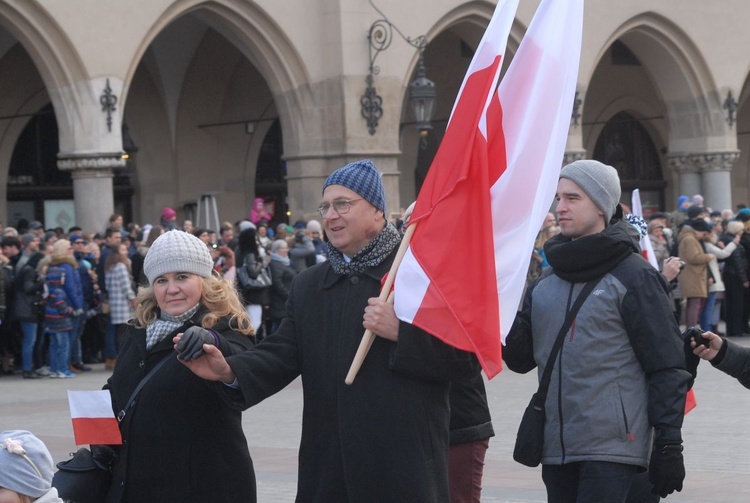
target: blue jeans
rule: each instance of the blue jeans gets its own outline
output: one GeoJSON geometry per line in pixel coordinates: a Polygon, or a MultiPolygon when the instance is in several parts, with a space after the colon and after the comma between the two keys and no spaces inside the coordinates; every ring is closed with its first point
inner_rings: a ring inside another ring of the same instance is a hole
{"type": "Polygon", "coordinates": [[[547,489],[548,503],[624,503],[637,470],[637,466],[624,464],[600,461],[584,461],[561,465],[542,465],[542,477],[547,489]]]}
{"type": "Polygon", "coordinates": [[[33,352],[36,339],[37,326],[38,324],[34,322],[28,322],[22,321],[20,323],[23,335],[22,348],[22,368],[25,373],[33,370],[33,352]]]}
{"type": "Polygon", "coordinates": [[[69,363],[78,363],[82,362],[81,339],[86,319],[86,314],[85,310],[82,314],[73,317],[73,328],[71,334],[70,361],[69,363]]]}
{"type": "Polygon", "coordinates": [[[712,327],[712,318],[713,314],[714,306],[716,302],[716,292],[709,292],[707,297],[706,302],[700,316],[700,324],[701,328],[705,331],[710,331],[712,327]]]}
{"type": "Polygon", "coordinates": [[[49,358],[50,360],[50,371],[57,373],[63,372],[69,370],[68,365],[69,353],[70,347],[71,331],[65,332],[49,332],[50,336],[49,358]]]}

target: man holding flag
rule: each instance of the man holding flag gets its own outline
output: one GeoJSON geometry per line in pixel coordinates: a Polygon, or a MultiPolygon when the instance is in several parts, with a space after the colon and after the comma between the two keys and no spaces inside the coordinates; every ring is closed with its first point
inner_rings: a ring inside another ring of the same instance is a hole
{"type": "Polygon", "coordinates": [[[385,220],[385,195],[380,173],[370,160],[352,162],[332,173],[325,181],[319,210],[328,240],[328,261],[302,271],[292,282],[286,312],[278,331],[250,350],[227,358],[214,346],[203,346],[207,356],[185,363],[197,376],[231,385],[224,388],[230,403],[244,410],[277,392],[301,375],[305,403],[300,447],[297,501],[326,503],[331,502],[448,502],[449,402],[449,380],[479,371],[475,355],[453,348],[417,328],[397,319],[392,305],[378,298],[382,278],[395,258],[401,237],[393,225],[385,220]],[[345,377],[362,337],[363,327],[378,333],[353,385],[345,385],[345,377]]]}
{"type": "Polygon", "coordinates": [[[664,277],[639,255],[638,233],[623,217],[619,206],[620,182],[616,169],[593,160],[579,160],[562,168],[557,191],[557,210],[562,233],[546,242],[545,249],[551,267],[527,290],[524,305],[507,338],[503,356],[510,370],[527,372],[538,366],[541,377],[563,321],[586,281],[597,281],[593,291],[584,301],[567,334],[555,361],[546,401],[542,475],[550,503],[624,502],[635,473],[648,469],[654,493],[664,497],[676,490],[680,492],[685,474],[682,453],[681,429],[689,374],[685,369],[685,359],[679,329],[672,315],[664,277]]]}

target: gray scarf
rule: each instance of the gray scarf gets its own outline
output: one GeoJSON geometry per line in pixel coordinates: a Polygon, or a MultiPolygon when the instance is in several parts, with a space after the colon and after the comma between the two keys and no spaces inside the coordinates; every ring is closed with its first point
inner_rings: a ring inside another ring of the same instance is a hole
{"type": "Polygon", "coordinates": [[[353,256],[348,263],[344,258],[343,253],[336,248],[328,241],[327,246],[328,258],[334,271],[339,274],[344,274],[361,273],[367,268],[376,266],[383,262],[388,256],[399,244],[401,240],[401,235],[389,221],[382,232],[371,242],[353,256]]]}
{"type": "Polygon", "coordinates": [[[155,345],[162,340],[169,334],[181,326],[195,314],[200,306],[200,303],[179,316],[172,316],[161,311],[160,318],[155,321],[146,327],[146,349],[149,350],[155,345]]]}

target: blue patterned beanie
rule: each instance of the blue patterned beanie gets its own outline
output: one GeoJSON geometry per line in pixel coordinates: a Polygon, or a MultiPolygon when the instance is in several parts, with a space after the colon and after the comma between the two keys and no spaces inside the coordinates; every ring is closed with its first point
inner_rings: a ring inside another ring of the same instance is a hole
{"type": "Polygon", "coordinates": [[[330,185],[341,185],[357,193],[379,210],[385,213],[385,197],[384,188],[382,182],[382,176],[373,162],[369,160],[360,160],[348,164],[330,174],[324,183],[323,190],[330,185]]]}

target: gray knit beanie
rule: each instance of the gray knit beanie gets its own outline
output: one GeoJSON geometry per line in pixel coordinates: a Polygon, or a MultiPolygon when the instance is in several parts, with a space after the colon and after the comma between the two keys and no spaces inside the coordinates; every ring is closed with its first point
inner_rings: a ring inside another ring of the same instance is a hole
{"type": "Polygon", "coordinates": [[[385,213],[385,194],[382,182],[382,176],[373,162],[369,160],[361,160],[350,163],[343,167],[331,173],[324,183],[323,190],[330,185],[340,185],[350,189],[361,196],[376,208],[385,213]]]}
{"type": "Polygon", "coordinates": [[[158,276],[168,273],[185,272],[204,277],[212,276],[213,260],[205,243],[191,234],[180,230],[172,230],[163,234],[156,239],[149,249],[144,260],[143,270],[151,285],[158,276]]]}
{"type": "Polygon", "coordinates": [[[28,496],[35,500],[39,498],[50,490],[54,471],[53,461],[51,455],[43,442],[29,431],[21,430],[8,430],[0,433],[0,487],[28,496]]]}
{"type": "Polygon", "coordinates": [[[620,201],[621,193],[619,176],[615,168],[594,160],[578,160],[564,167],[560,174],[560,178],[566,178],[578,185],[604,214],[605,225],[608,225],[620,201]]]}

